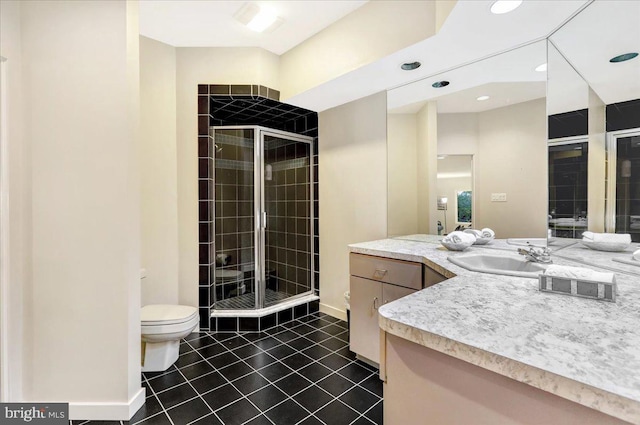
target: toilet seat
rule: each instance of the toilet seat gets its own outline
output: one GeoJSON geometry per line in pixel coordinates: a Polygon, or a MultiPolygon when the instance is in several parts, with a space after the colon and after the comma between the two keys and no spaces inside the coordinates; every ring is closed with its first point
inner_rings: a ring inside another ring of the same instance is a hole
{"type": "Polygon", "coordinates": [[[188,322],[198,315],[198,311],[195,307],[179,305],[148,305],[141,308],[141,320],[142,326],[148,326],[167,325],[178,324],[188,322]]]}

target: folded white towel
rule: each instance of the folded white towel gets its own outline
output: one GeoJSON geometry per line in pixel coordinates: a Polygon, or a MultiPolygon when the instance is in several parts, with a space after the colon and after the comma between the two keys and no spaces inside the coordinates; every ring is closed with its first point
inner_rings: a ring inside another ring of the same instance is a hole
{"type": "Polygon", "coordinates": [[[473,234],[469,233],[465,233],[460,231],[454,231],[449,234],[442,240],[447,243],[457,243],[455,244],[463,243],[467,243],[472,244],[475,242],[476,238],[473,234]]]}
{"type": "Polygon", "coordinates": [[[593,242],[621,243],[626,243],[630,244],[632,240],[630,234],[599,233],[587,231],[583,233],[583,240],[593,242]]]}
{"type": "Polygon", "coordinates": [[[640,249],[638,249],[632,254],[632,258],[637,261],[640,261],[640,249]]]}
{"type": "Polygon", "coordinates": [[[463,232],[465,233],[472,234],[477,238],[481,238],[482,236],[482,232],[478,230],[474,229],[465,229],[463,232]]]}
{"type": "Polygon", "coordinates": [[[557,265],[550,265],[543,274],[550,276],[569,279],[577,279],[608,283],[613,283],[614,279],[614,273],[606,272],[600,272],[586,268],[557,265]]]}
{"type": "Polygon", "coordinates": [[[495,237],[495,233],[492,229],[488,228],[483,228],[481,231],[483,239],[484,238],[493,238],[495,237]]]}

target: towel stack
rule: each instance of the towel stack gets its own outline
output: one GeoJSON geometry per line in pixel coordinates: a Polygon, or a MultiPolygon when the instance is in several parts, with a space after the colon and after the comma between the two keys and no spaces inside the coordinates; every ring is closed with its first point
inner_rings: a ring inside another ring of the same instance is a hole
{"type": "Polygon", "coordinates": [[[484,228],[481,230],[482,236],[480,237],[485,238],[493,238],[495,237],[495,233],[492,229],[488,228],[484,228]]]}
{"type": "Polygon", "coordinates": [[[468,244],[470,245],[474,243],[477,237],[472,233],[467,233],[459,231],[453,231],[443,238],[443,241],[447,243],[462,244],[468,244]]]}
{"type": "Polygon", "coordinates": [[[611,243],[630,244],[631,242],[631,234],[600,233],[596,233],[587,231],[582,234],[584,241],[600,243],[611,243]]]}
{"type": "Polygon", "coordinates": [[[614,283],[614,273],[604,272],[598,272],[594,270],[578,267],[555,265],[551,265],[546,268],[544,275],[566,279],[585,280],[606,283],[614,283]]]}

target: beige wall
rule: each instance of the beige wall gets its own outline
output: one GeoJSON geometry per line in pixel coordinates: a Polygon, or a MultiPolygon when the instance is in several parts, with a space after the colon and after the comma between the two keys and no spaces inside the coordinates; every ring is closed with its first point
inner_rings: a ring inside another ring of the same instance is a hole
{"type": "Polygon", "coordinates": [[[475,173],[476,210],[478,219],[474,225],[478,228],[489,227],[495,231],[498,238],[521,237],[547,237],[547,155],[546,132],[546,109],[545,98],[531,101],[489,111],[478,114],[478,147],[475,173]],[[491,202],[491,193],[507,193],[507,202],[491,202]]]}
{"type": "Polygon", "coordinates": [[[176,94],[177,128],[178,223],[179,235],[179,303],[194,306],[198,306],[198,240],[197,145],[197,84],[260,84],[275,89],[279,89],[278,81],[279,67],[278,56],[258,48],[176,48],[176,72],[177,90],[176,94]]]}
{"type": "Polygon", "coordinates": [[[386,146],[386,93],[383,92],[319,113],[319,189],[320,209],[319,213],[320,227],[320,283],[321,310],[340,317],[344,317],[344,302],[343,293],[349,289],[348,244],[384,238],[387,231],[387,179],[386,146]]]}
{"type": "Polygon", "coordinates": [[[417,164],[416,158],[417,154],[417,129],[416,114],[389,114],[387,121],[388,171],[388,237],[417,233],[418,224],[418,214],[417,195],[418,191],[417,164]]]}
{"type": "Polygon", "coordinates": [[[141,297],[142,305],[153,304],[178,304],[178,223],[176,143],[176,48],[145,37],[140,37],[141,149],[143,153],[141,164],[141,223],[142,229],[141,252],[141,266],[146,269],[147,277],[141,282],[142,292],[141,297]]]}
{"type": "MultiPolygon", "coordinates": [[[[283,99],[289,98],[351,71],[434,35],[436,22],[435,3],[425,1],[385,0],[383,1],[370,1],[317,34],[301,43],[281,56],[281,83],[283,99]]],[[[448,14],[443,8],[442,18],[448,14]]]]}
{"type": "Polygon", "coordinates": [[[438,155],[472,155],[477,153],[478,145],[478,120],[479,114],[473,113],[444,113],[438,115],[438,155]]]}
{"type": "Polygon", "coordinates": [[[417,134],[418,152],[417,156],[418,178],[417,192],[418,202],[418,233],[429,234],[437,234],[437,215],[430,206],[437,204],[437,143],[438,131],[437,106],[436,102],[428,102],[417,114],[417,134]]]}
{"type": "Polygon", "coordinates": [[[23,310],[23,300],[30,287],[31,214],[30,179],[30,146],[25,141],[23,133],[22,68],[20,11],[20,1],[0,1],[0,55],[8,60],[1,65],[6,72],[3,76],[2,88],[6,103],[0,107],[6,121],[2,123],[3,143],[7,142],[6,149],[1,155],[7,155],[2,164],[3,184],[8,183],[9,197],[8,209],[2,208],[3,227],[8,221],[8,226],[3,228],[1,232],[8,232],[9,246],[9,264],[3,263],[1,272],[8,278],[5,290],[0,299],[3,316],[0,320],[8,319],[2,326],[2,331],[8,343],[0,355],[4,357],[5,369],[1,370],[2,380],[7,383],[0,390],[0,401],[17,401],[22,399],[24,340],[23,335],[24,329],[30,329],[30,323],[23,310]]]}
{"type": "Polygon", "coordinates": [[[36,401],[70,401],[72,418],[87,417],[91,411],[106,420],[107,413],[127,420],[131,398],[143,394],[140,385],[140,286],[139,143],[137,139],[139,108],[137,4],[111,1],[32,1],[22,3],[23,99],[25,103],[25,143],[30,145],[32,157],[27,167],[32,177],[33,225],[32,232],[33,278],[25,300],[28,315],[25,319],[25,384],[24,399],[36,401]]]}

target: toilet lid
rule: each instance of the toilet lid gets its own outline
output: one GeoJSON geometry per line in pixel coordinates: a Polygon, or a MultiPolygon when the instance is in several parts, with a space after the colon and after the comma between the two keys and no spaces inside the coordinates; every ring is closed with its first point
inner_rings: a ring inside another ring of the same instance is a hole
{"type": "Polygon", "coordinates": [[[142,325],[165,325],[185,322],[191,319],[198,314],[197,308],[189,306],[177,305],[148,305],[141,308],[141,319],[142,325]]]}

